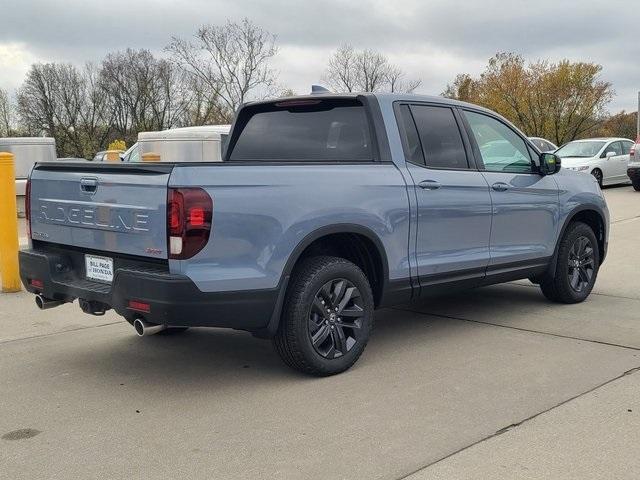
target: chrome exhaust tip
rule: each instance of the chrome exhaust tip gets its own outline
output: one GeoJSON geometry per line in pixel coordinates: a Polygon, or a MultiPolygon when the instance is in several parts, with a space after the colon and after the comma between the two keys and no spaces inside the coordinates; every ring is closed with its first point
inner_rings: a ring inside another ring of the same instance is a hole
{"type": "Polygon", "coordinates": [[[134,321],[133,325],[137,335],[141,337],[155,334],[166,329],[165,325],[149,323],[140,318],[139,318],[134,321]]]}
{"type": "Polygon", "coordinates": [[[35,302],[39,309],[43,310],[56,307],[61,305],[66,302],[58,300],[50,299],[38,294],[35,298],[35,302]]]}

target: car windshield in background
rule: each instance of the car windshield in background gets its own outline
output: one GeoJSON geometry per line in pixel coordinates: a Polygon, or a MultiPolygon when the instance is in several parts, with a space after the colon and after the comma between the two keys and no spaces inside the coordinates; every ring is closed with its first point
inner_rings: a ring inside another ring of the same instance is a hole
{"type": "Polygon", "coordinates": [[[373,159],[368,122],[364,106],[356,100],[298,100],[258,106],[255,112],[245,122],[229,157],[230,161],[369,161],[373,159]]]}
{"type": "Polygon", "coordinates": [[[575,141],[569,143],[558,149],[555,153],[562,158],[571,157],[581,157],[588,158],[596,156],[600,149],[604,146],[606,142],[592,141],[575,141]]]}

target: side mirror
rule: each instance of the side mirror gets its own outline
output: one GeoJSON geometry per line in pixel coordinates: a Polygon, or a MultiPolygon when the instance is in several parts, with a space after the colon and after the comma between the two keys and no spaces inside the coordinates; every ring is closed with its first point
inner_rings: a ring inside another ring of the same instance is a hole
{"type": "Polygon", "coordinates": [[[612,151],[607,151],[605,155],[606,158],[610,158],[611,157],[616,156],[616,152],[612,151]]]}
{"type": "Polygon", "coordinates": [[[543,175],[549,175],[557,173],[561,167],[561,161],[560,157],[552,153],[542,153],[539,158],[540,164],[540,173],[543,175]]]}

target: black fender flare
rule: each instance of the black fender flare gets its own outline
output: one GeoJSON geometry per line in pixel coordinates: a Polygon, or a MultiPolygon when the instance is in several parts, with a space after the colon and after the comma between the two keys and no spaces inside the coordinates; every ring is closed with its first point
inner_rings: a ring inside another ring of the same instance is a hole
{"type": "MultiPolygon", "coordinates": [[[[587,211],[593,211],[599,216],[603,226],[603,242],[607,234],[606,230],[607,226],[604,219],[605,217],[601,208],[594,204],[584,204],[576,207],[567,215],[558,235],[553,255],[550,262],[548,269],[545,275],[549,275],[553,276],[555,272],[557,264],[557,260],[559,252],[559,244],[565,233],[568,226],[580,212],[587,211]]],[[[603,263],[606,252],[606,247],[602,255],[601,254],[600,263],[603,263]]]]}

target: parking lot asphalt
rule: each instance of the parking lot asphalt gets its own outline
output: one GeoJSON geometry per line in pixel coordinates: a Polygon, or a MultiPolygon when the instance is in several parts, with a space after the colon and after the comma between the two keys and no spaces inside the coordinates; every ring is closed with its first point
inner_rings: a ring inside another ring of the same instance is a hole
{"type": "Polygon", "coordinates": [[[349,372],[326,379],[307,378],[285,368],[267,342],[238,331],[194,329],[177,336],[136,337],[131,327],[111,312],[102,317],[85,316],[75,304],[39,312],[28,294],[0,294],[0,478],[145,478],[394,479],[637,478],[640,474],[640,371],[640,283],[636,276],[640,260],[632,256],[640,240],[640,195],[627,186],[604,190],[612,215],[610,250],[594,292],[585,303],[571,306],[550,304],[529,282],[515,282],[446,296],[376,312],[376,330],[362,358],[349,372]]]}

